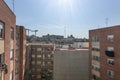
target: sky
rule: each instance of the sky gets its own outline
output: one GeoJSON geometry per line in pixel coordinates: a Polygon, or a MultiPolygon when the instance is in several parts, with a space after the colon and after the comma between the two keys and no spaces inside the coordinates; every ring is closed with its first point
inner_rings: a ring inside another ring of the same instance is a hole
{"type": "MultiPolygon", "coordinates": [[[[34,30],[38,30],[37,35],[38,36],[40,36],[48,34],[63,35],[66,37],[72,34],[74,36],[78,38],[84,38],[84,37],[88,38],[89,34],[89,30],[106,27],[120,24],[120,4],[119,6],[120,0],[14,0],[14,12],[16,16],[16,24],[25,26],[25,28],[34,30]]],[[[5,0],[9,7],[13,10],[12,0],[5,0]]],[[[33,34],[35,33],[30,33],[33,34]]]]}

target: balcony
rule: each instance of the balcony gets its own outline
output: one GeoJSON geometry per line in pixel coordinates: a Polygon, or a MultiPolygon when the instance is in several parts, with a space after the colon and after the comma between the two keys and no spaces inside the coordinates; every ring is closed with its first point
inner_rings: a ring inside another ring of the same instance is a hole
{"type": "Polygon", "coordinates": [[[105,54],[109,57],[114,57],[114,51],[105,51],[105,54]]]}

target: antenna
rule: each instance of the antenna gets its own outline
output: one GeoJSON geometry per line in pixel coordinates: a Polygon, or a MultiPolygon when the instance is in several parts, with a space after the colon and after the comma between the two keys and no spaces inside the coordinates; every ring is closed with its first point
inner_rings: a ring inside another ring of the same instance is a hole
{"type": "Polygon", "coordinates": [[[108,25],[108,20],[110,19],[106,18],[105,20],[106,28],[108,25]]]}
{"type": "Polygon", "coordinates": [[[64,36],[66,39],[66,25],[64,28],[64,36]]]}
{"type": "Polygon", "coordinates": [[[12,0],[13,9],[13,13],[15,8],[14,5],[14,0],[12,0]]]}

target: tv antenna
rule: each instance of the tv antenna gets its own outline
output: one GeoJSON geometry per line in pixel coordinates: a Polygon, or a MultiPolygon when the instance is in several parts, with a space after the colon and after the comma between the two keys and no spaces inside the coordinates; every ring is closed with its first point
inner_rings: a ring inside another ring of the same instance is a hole
{"type": "Polygon", "coordinates": [[[106,18],[105,20],[106,28],[108,25],[108,20],[110,19],[106,18]]]}
{"type": "Polygon", "coordinates": [[[64,36],[66,39],[66,25],[64,28],[64,36]]]}

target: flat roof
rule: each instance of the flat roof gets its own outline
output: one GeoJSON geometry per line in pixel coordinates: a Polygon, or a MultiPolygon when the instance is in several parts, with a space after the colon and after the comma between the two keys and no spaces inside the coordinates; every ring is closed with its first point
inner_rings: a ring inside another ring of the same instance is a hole
{"type": "Polygon", "coordinates": [[[120,25],[112,25],[114,26],[109,26],[101,28],[98,28],[90,30],[88,31],[98,30],[111,28],[118,28],[119,27],[120,29],[120,25]]]}

